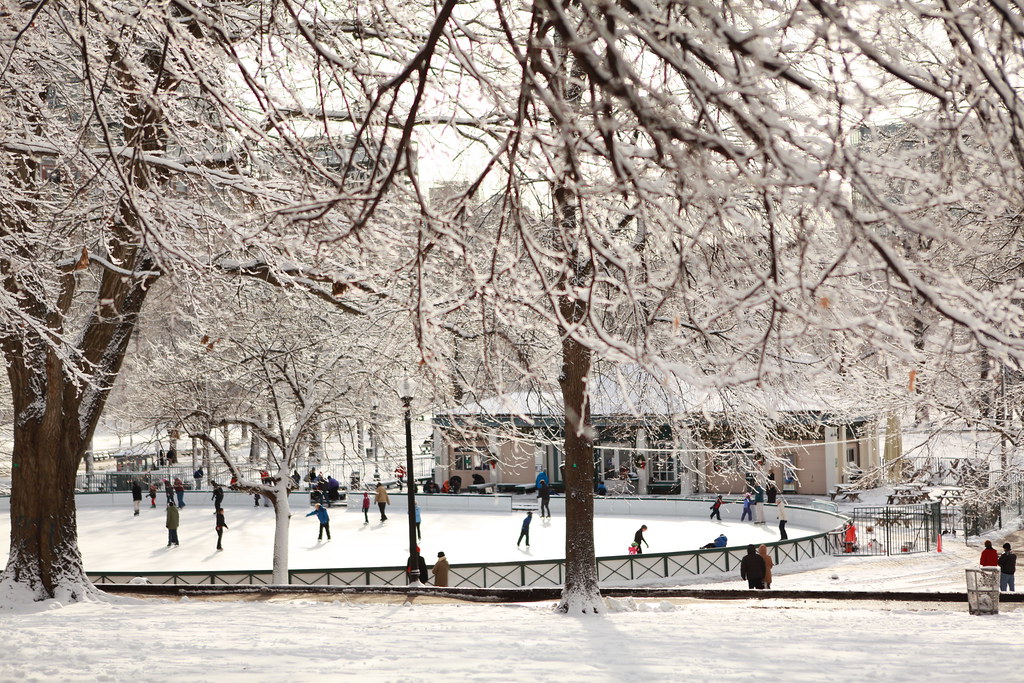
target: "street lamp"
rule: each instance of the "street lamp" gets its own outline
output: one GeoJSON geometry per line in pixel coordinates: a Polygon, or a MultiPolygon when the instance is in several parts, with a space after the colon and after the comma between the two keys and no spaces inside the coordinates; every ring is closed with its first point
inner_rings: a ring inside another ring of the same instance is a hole
{"type": "Polygon", "coordinates": [[[425,577],[420,578],[415,519],[415,493],[413,463],[411,415],[411,405],[415,391],[415,383],[409,378],[405,378],[399,384],[399,396],[403,404],[406,442],[406,469],[409,482],[407,489],[410,568],[409,566],[409,584],[422,581],[425,577]]]}

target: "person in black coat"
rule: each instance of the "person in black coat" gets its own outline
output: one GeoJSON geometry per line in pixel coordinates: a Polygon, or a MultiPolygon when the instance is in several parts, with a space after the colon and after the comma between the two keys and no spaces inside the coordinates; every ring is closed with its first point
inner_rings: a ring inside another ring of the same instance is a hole
{"type": "Polygon", "coordinates": [[[222,538],[223,530],[229,528],[225,522],[224,509],[218,508],[215,513],[216,519],[217,547],[215,548],[219,551],[222,551],[222,538]]]}
{"type": "Polygon", "coordinates": [[[538,491],[538,496],[540,500],[540,516],[550,518],[551,516],[549,506],[550,496],[551,490],[546,480],[543,480],[538,491]]]}
{"type": "MultiPolygon", "coordinates": [[[[417,569],[419,573],[417,580],[421,583],[427,583],[429,575],[427,565],[423,556],[421,553],[417,552],[417,569]]],[[[412,557],[410,556],[407,561],[407,570],[408,582],[412,584],[412,557]]]]}
{"type": "Polygon", "coordinates": [[[163,481],[165,488],[165,492],[167,499],[167,503],[174,505],[174,491],[171,483],[168,479],[164,479],[163,481]]]}
{"type": "Polygon", "coordinates": [[[649,528],[645,525],[642,525],[636,532],[634,536],[634,542],[636,545],[637,550],[637,554],[643,554],[642,545],[649,545],[645,539],[643,533],[649,528]]]}
{"type": "Polygon", "coordinates": [[[766,485],[766,489],[767,503],[771,505],[776,504],[777,497],[779,490],[776,485],[775,480],[774,473],[770,473],[766,485]]]}
{"type": "Polygon", "coordinates": [[[211,498],[214,504],[215,510],[222,508],[222,502],[224,497],[224,493],[222,487],[217,483],[213,483],[213,492],[211,498]]]}
{"type": "Polygon", "coordinates": [[[134,509],[134,516],[139,516],[140,512],[140,506],[142,498],[142,488],[140,482],[136,479],[132,481],[131,490],[134,509]]]}
{"type": "Polygon", "coordinates": [[[747,546],[747,554],[742,560],[740,566],[741,578],[747,579],[749,589],[763,589],[766,570],[765,564],[763,558],[757,554],[755,546],[751,544],[747,546]]]}

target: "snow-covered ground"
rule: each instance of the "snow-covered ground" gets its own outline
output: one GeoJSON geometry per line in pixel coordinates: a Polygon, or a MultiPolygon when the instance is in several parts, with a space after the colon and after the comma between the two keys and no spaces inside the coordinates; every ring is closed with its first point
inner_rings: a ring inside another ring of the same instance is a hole
{"type": "MultiPolygon", "coordinates": [[[[998,616],[970,616],[962,603],[877,603],[793,600],[608,600],[609,612],[602,617],[569,617],[552,612],[552,603],[501,605],[461,603],[438,598],[236,599],[136,599],[120,597],[74,605],[33,604],[0,595],[1,680],[214,681],[344,680],[385,681],[485,680],[490,681],[712,681],[741,677],[791,681],[967,681],[990,675],[1019,681],[1018,667],[1024,660],[1024,609],[1005,602],[998,616]]],[[[203,500],[182,510],[181,548],[167,550],[162,511],[145,509],[138,519],[127,509],[83,509],[79,516],[82,549],[89,569],[197,568],[269,566],[271,512],[263,508],[230,507],[224,553],[215,553],[212,508],[203,500]]],[[[854,590],[964,590],[964,568],[976,566],[981,541],[945,538],[943,552],[891,557],[837,557],[777,566],[774,588],[854,590]]],[[[425,514],[423,552],[431,560],[443,548],[453,562],[551,556],[560,552],[564,525],[558,516],[546,526],[535,519],[529,553],[515,548],[521,514],[425,514]]],[[[362,514],[333,510],[331,543],[317,544],[314,518],[293,517],[292,566],[342,566],[398,564],[405,560],[405,518],[396,508],[387,524],[362,524],[362,514]]],[[[710,538],[700,522],[622,517],[597,520],[598,553],[619,552],[640,523],[648,523],[652,551],[691,547],[710,538]]],[[[691,578],[690,586],[743,588],[736,574],[691,578]]],[[[738,542],[755,541],[744,533],[770,534],[773,530],[727,525],[724,531],[738,542]]],[[[1018,540],[1010,529],[989,538],[1018,540]]]]}

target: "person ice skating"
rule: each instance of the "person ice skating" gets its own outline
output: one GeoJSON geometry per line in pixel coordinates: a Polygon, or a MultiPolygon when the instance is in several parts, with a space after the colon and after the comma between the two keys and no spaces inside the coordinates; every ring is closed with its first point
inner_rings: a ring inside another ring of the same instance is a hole
{"type": "Polygon", "coordinates": [[[318,542],[323,540],[324,533],[326,533],[328,541],[331,540],[331,536],[329,526],[329,515],[326,509],[320,503],[316,503],[313,511],[307,513],[306,517],[315,515],[318,519],[319,525],[318,542]]]}
{"type": "Polygon", "coordinates": [[[151,508],[155,508],[155,501],[157,496],[158,490],[156,483],[151,481],[149,488],[149,496],[151,500],[151,508]]]}
{"type": "Polygon", "coordinates": [[[224,509],[218,508],[215,513],[217,540],[216,550],[221,551],[223,550],[222,545],[222,538],[223,530],[229,528],[225,522],[224,509]]]}
{"type": "Polygon", "coordinates": [[[643,545],[650,547],[644,537],[644,532],[648,529],[647,525],[642,525],[635,533],[633,541],[637,546],[637,554],[643,554],[643,545]]]}
{"type": "Polygon", "coordinates": [[[185,508],[184,495],[184,485],[181,479],[176,477],[174,480],[173,489],[177,497],[177,504],[178,508],[185,508]]]}
{"type": "Polygon", "coordinates": [[[194,490],[200,490],[201,488],[202,480],[204,475],[202,467],[198,467],[194,472],[193,477],[195,481],[195,485],[194,490]]]}
{"type": "Polygon", "coordinates": [[[704,546],[701,547],[707,549],[716,548],[721,548],[726,547],[728,542],[727,538],[724,534],[720,534],[718,537],[704,546]]]}
{"type": "Polygon", "coordinates": [[[395,468],[394,472],[396,479],[399,492],[403,491],[404,479],[406,474],[406,470],[404,466],[400,465],[395,468]]]}
{"type": "Polygon", "coordinates": [[[386,488],[383,484],[378,484],[375,493],[375,501],[378,506],[381,516],[380,521],[383,522],[387,520],[386,509],[387,504],[390,502],[386,488]]]}
{"type": "Polygon", "coordinates": [[[758,548],[758,555],[762,558],[765,568],[763,582],[763,587],[770,590],[772,581],[772,572],[773,562],[770,556],[769,557],[767,546],[761,543],[758,548]]]}
{"type": "MultiPolygon", "coordinates": [[[[417,537],[418,540],[421,539],[421,511],[419,505],[416,505],[414,511],[415,525],[417,537]]],[[[425,574],[423,578],[425,579],[425,574]]]]}
{"type": "Polygon", "coordinates": [[[994,567],[998,566],[998,554],[989,539],[984,542],[984,548],[981,554],[979,564],[984,567],[994,567]]]}
{"type": "Polygon", "coordinates": [[[721,495],[718,495],[712,506],[710,507],[711,511],[710,518],[716,518],[721,521],[720,509],[724,502],[721,495]]]}
{"type": "Polygon", "coordinates": [[[540,516],[550,518],[550,511],[549,506],[551,489],[546,479],[540,481],[541,483],[538,492],[538,497],[540,500],[540,516]]]}
{"type": "Polygon", "coordinates": [[[1008,542],[1002,545],[1004,552],[998,557],[998,563],[1000,570],[1000,590],[1013,592],[1015,591],[1014,582],[1016,555],[1011,550],[1011,546],[1008,542]]]}
{"type": "Polygon", "coordinates": [[[749,520],[753,521],[752,510],[752,504],[753,502],[749,490],[744,495],[743,507],[740,521],[749,520]]]}
{"type": "Polygon", "coordinates": [[[140,516],[140,508],[142,497],[142,488],[140,482],[136,479],[132,481],[131,489],[134,511],[134,516],[140,516]]]}
{"type": "MultiPolygon", "coordinates": [[[[425,584],[429,575],[427,566],[424,558],[417,547],[416,566],[418,573],[417,581],[425,584]]],[[[413,583],[412,572],[412,555],[407,560],[407,583],[413,583]]]]}
{"type": "Polygon", "coordinates": [[[766,493],[767,503],[770,505],[775,505],[777,501],[777,497],[779,490],[775,482],[775,474],[770,472],[766,486],[766,493]]]}
{"type": "Polygon", "coordinates": [[[527,514],[522,523],[520,535],[516,545],[519,547],[521,542],[525,539],[526,543],[526,547],[530,547],[529,529],[532,518],[532,511],[527,511],[527,514]]]}
{"type": "Polygon", "coordinates": [[[757,552],[754,545],[751,544],[747,546],[747,553],[742,560],[740,566],[741,578],[747,580],[749,589],[764,589],[765,564],[763,559],[757,552]]]}
{"type": "Polygon", "coordinates": [[[759,484],[755,486],[754,505],[756,513],[756,519],[755,523],[759,525],[765,525],[764,506],[764,502],[765,496],[763,487],[759,484]]]}
{"type": "Polygon", "coordinates": [[[369,523],[368,515],[368,511],[370,508],[370,501],[368,492],[363,492],[362,509],[364,516],[364,525],[369,523]]]}
{"type": "Polygon", "coordinates": [[[174,491],[171,482],[167,479],[163,479],[167,503],[174,504],[174,491]]]}
{"type": "Polygon", "coordinates": [[[442,551],[437,554],[437,560],[431,571],[434,578],[434,585],[440,587],[447,587],[449,575],[449,564],[444,552],[442,551]]]}
{"type": "Polygon", "coordinates": [[[213,491],[211,497],[215,510],[221,508],[224,495],[223,488],[217,483],[213,483],[213,491]]]}
{"type": "Polygon", "coordinates": [[[179,545],[178,535],[177,531],[179,527],[179,511],[175,506],[172,500],[167,503],[167,508],[165,525],[168,530],[168,547],[179,545]]]}
{"type": "Polygon", "coordinates": [[[788,520],[787,514],[785,500],[780,498],[776,504],[777,512],[778,526],[781,540],[788,540],[788,534],[786,530],[787,518],[788,520]]]}

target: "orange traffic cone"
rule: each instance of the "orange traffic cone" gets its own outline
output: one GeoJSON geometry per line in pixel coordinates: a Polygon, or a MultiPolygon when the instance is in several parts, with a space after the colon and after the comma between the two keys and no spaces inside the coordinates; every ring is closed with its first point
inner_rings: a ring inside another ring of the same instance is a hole
{"type": "Polygon", "coordinates": [[[940,532],[937,537],[937,552],[942,552],[942,535],[940,532]]]}

